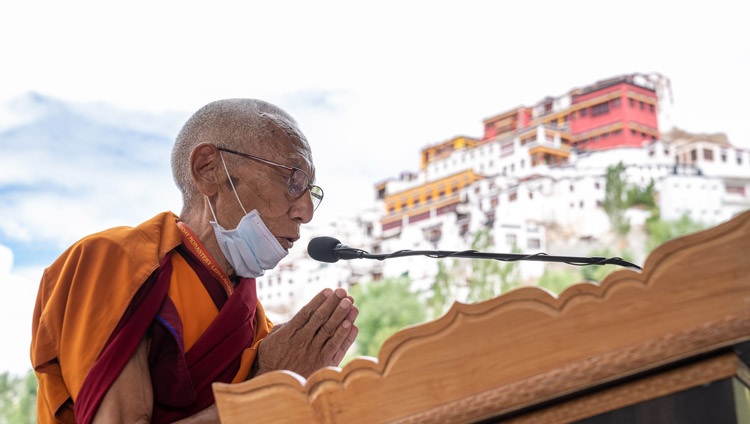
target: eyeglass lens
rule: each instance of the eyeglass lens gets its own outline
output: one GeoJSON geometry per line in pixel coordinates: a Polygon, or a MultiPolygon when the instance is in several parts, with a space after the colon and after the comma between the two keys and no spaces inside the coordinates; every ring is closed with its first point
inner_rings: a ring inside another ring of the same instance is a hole
{"type": "Polygon", "coordinates": [[[300,196],[309,187],[313,206],[315,210],[321,202],[323,197],[323,193],[321,188],[317,186],[311,186],[308,176],[302,171],[298,169],[294,169],[289,181],[289,186],[288,188],[291,195],[295,197],[300,196]]]}

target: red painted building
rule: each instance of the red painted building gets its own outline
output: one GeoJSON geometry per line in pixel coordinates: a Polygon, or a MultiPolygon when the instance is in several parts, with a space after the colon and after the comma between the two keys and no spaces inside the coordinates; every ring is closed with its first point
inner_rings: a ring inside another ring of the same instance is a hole
{"type": "Polygon", "coordinates": [[[645,140],[656,140],[659,136],[657,115],[658,107],[658,97],[654,88],[636,83],[633,76],[624,76],[598,83],[582,89],[570,91],[571,105],[568,119],[573,146],[583,150],[598,150],[624,146],[641,146],[645,140]]]}
{"type": "Polygon", "coordinates": [[[657,75],[629,74],[597,82],[587,87],[572,89],[565,95],[558,97],[547,97],[532,107],[522,106],[484,120],[484,135],[481,142],[512,136],[516,136],[540,125],[552,131],[559,131],[564,145],[581,150],[599,150],[624,146],[641,146],[643,142],[659,138],[658,118],[659,100],[656,90],[657,75]]]}

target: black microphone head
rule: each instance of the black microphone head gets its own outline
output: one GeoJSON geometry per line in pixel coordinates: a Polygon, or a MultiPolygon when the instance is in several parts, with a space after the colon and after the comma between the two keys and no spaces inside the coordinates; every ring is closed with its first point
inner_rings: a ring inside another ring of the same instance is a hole
{"type": "Polygon", "coordinates": [[[309,242],[307,251],[311,258],[323,262],[333,263],[339,260],[338,256],[334,249],[341,245],[340,241],[331,237],[323,236],[321,237],[315,237],[309,242]]]}

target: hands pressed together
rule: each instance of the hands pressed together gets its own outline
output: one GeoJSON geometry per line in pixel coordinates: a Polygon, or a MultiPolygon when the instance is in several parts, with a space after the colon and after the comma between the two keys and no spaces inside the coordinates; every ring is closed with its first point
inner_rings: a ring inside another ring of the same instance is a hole
{"type": "Polygon", "coordinates": [[[358,334],[358,328],[354,323],[359,311],[354,305],[352,299],[342,287],[334,290],[327,288],[320,292],[289,321],[274,328],[258,347],[256,375],[275,370],[290,370],[306,378],[318,369],[328,366],[338,366],[358,334]]]}

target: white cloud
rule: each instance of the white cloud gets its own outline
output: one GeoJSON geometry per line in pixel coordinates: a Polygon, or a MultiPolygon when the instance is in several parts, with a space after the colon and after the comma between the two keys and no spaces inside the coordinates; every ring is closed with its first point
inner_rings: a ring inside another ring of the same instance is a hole
{"type": "Polygon", "coordinates": [[[31,368],[29,353],[31,338],[31,324],[39,278],[41,278],[41,269],[27,269],[21,274],[15,273],[12,266],[13,258],[11,250],[5,246],[0,245],[0,320],[4,323],[0,328],[0,337],[4,342],[4,347],[0,351],[0,372],[8,371],[18,375],[23,374],[31,368]]]}

